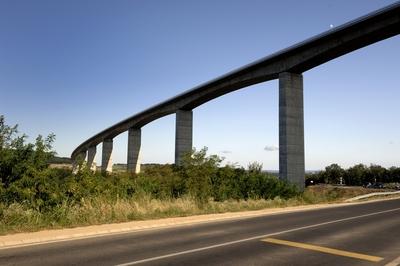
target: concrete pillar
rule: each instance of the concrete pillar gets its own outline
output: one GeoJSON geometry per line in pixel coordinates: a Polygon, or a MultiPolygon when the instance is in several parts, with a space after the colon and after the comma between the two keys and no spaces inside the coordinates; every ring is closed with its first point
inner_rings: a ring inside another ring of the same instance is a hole
{"type": "Polygon", "coordinates": [[[130,128],[128,132],[128,141],[127,162],[127,168],[128,172],[133,173],[139,173],[140,171],[140,160],[139,155],[140,157],[141,137],[141,129],[131,128],[130,128]]]}
{"type": "Polygon", "coordinates": [[[285,72],[279,75],[279,175],[280,179],[285,180],[298,186],[300,190],[304,190],[305,176],[304,138],[304,125],[303,102],[303,79],[301,74],[297,74],[285,72]]]}
{"type": "Polygon", "coordinates": [[[84,161],[85,161],[86,157],[86,155],[87,151],[84,151],[80,153],[74,158],[73,159],[72,167],[72,171],[75,175],[78,172],[79,168],[79,164],[84,161]]]}
{"type": "Polygon", "coordinates": [[[193,115],[192,110],[188,111],[184,110],[178,110],[176,113],[176,127],[175,150],[175,164],[180,165],[182,161],[184,155],[192,151],[192,133],[193,115]]]}
{"type": "Polygon", "coordinates": [[[88,150],[87,166],[90,170],[95,171],[96,171],[96,164],[94,162],[95,156],[97,151],[97,147],[95,146],[90,146],[88,150]]]}
{"type": "Polygon", "coordinates": [[[112,158],[111,158],[113,147],[113,139],[106,139],[103,141],[102,156],[102,161],[101,170],[103,173],[108,172],[112,172],[112,158]]]}

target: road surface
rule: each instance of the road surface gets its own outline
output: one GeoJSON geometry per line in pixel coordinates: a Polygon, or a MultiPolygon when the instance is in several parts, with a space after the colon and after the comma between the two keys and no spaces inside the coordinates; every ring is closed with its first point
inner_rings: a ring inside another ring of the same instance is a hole
{"type": "Polygon", "coordinates": [[[295,212],[185,226],[106,236],[0,250],[0,265],[165,265],[329,265],[400,265],[400,199],[344,206],[330,208],[295,212]]]}

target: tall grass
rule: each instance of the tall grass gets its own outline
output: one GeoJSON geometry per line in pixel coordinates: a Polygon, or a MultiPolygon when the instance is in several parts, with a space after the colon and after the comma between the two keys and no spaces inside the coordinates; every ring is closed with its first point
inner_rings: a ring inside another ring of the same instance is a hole
{"type": "Polygon", "coordinates": [[[312,187],[307,189],[304,193],[295,197],[284,199],[278,196],[272,199],[247,199],[216,201],[210,198],[207,202],[199,205],[197,200],[189,196],[185,196],[177,198],[170,198],[156,199],[151,194],[145,193],[128,198],[122,198],[110,201],[107,197],[99,196],[83,199],[79,202],[72,202],[64,201],[57,206],[46,211],[40,211],[25,204],[21,203],[15,203],[8,205],[0,205],[0,211],[2,219],[0,219],[0,234],[33,231],[44,229],[52,229],[81,226],[132,221],[172,217],[176,217],[205,214],[257,210],[269,208],[286,207],[309,204],[337,202],[354,195],[365,193],[366,192],[357,190],[352,192],[348,189],[341,189],[333,187],[312,187]]]}

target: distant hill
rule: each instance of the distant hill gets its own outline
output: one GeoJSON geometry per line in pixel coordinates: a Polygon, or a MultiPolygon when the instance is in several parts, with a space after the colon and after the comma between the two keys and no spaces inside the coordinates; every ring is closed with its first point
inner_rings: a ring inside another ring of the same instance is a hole
{"type": "Polygon", "coordinates": [[[67,157],[61,157],[55,156],[53,157],[49,160],[50,165],[51,164],[72,164],[72,162],[71,158],[67,157]]]}
{"type": "MultiPolygon", "coordinates": [[[[120,163],[116,163],[114,164],[113,165],[113,171],[119,172],[122,171],[126,171],[127,167],[127,164],[120,163]]],[[[141,164],[141,171],[145,171],[146,169],[150,167],[164,165],[162,164],[149,163],[147,164],[141,164]]],[[[97,170],[99,171],[101,170],[101,166],[97,166],[97,170]]]]}

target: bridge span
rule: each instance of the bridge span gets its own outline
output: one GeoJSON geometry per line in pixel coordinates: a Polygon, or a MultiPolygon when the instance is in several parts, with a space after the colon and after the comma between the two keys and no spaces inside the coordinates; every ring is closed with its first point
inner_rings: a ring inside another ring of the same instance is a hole
{"type": "Polygon", "coordinates": [[[112,171],[112,162],[113,138],[122,133],[128,131],[127,171],[136,173],[140,171],[139,155],[141,143],[141,127],[159,118],[176,113],[175,156],[175,163],[180,164],[184,154],[192,150],[193,109],[211,100],[233,91],[253,85],[275,79],[279,79],[279,174],[280,178],[296,184],[300,189],[304,188],[305,163],[304,154],[304,125],[303,102],[303,80],[302,73],[331,60],[361,48],[396,35],[400,34],[400,2],[395,3],[325,32],[275,53],[196,87],[119,122],[93,136],[78,146],[72,153],[71,158],[75,161],[79,158],[86,159],[88,166],[92,168],[96,153],[96,146],[103,142],[101,171],[112,171]]]}

